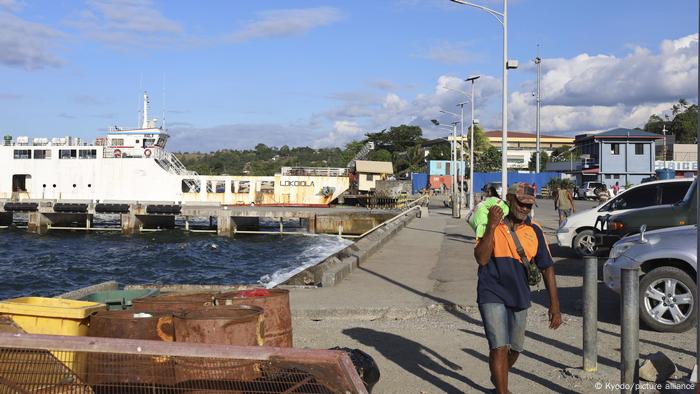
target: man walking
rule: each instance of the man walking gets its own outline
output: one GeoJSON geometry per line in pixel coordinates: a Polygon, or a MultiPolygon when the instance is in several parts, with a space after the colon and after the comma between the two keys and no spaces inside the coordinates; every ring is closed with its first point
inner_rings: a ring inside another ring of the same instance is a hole
{"type": "Polygon", "coordinates": [[[561,187],[558,191],[556,196],[555,205],[558,211],[559,217],[559,225],[569,216],[572,214],[572,210],[575,214],[575,208],[572,195],[569,189],[565,187],[561,187]]]}
{"type": "Polygon", "coordinates": [[[499,394],[508,392],[508,373],[522,351],[526,327],[527,311],[530,306],[530,290],[528,285],[527,266],[530,262],[535,263],[542,274],[550,298],[549,315],[550,329],[556,329],[562,324],[553,263],[542,229],[530,220],[529,215],[535,200],[534,189],[526,183],[514,183],[508,190],[506,198],[509,208],[508,216],[504,218],[500,207],[494,206],[489,209],[487,229],[482,238],[478,239],[474,254],[479,266],[478,273],[477,300],[490,350],[489,361],[491,380],[499,394]]]}

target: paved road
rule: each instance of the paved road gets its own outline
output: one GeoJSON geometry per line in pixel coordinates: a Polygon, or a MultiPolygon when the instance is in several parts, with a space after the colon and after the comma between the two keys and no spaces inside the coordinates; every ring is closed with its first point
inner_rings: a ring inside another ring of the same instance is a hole
{"type": "MultiPolygon", "coordinates": [[[[291,299],[294,318],[294,337],[296,347],[328,348],[336,345],[362,349],[374,357],[380,366],[382,378],[373,391],[381,393],[487,392],[493,388],[489,381],[487,346],[476,304],[476,279],[477,265],[473,257],[474,235],[463,219],[452,219],[450,210],[443,207],[441,201],[434,201],[429,216],[414,220],[352,274],[333,288],[309,289],[293,289],[291,299]]],[[[545,290],[533,295],[533,306],[529,312],[525,352],[516,365],[511,378],[511,392],[598,392],[596,385],[606,383],[619,383],[619,301],[617,296],[599,283],[599,373],[591,375],[580,374],[579,369],[582,363],[582,303],[581,298],[582,262],[568,250],[556,247],[555,231],[557,223],[551,200],[540,200],[535,217],[547,232],[555,259],[564,323],[558,331],[548,329],[545,290]]],[[[680,377],[688,375],[694,363],[695,331],[672,335],[643,330],[639,333],[641,357],[661,350],[677,363],[680,377]]],[[[581,208],[593,207],[593,202],[577,202],[581,208]]]]}

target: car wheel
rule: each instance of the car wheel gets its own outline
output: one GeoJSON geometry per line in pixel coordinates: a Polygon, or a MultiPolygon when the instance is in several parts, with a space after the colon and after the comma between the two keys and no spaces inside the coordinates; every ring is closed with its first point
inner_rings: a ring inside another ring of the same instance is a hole
{"type": "Polygon", "coordinates": [[[591,229],[587,229],[582,231],[578,233],[574,239],[573,244],[573,249],[581,256],[593,256],[597,254],[598,248],[595,241],[595,231],[591,229]]]}
{"type": "Polygon", "coordinates": [[[640,318],[650,328],[656,331],[669,332],[685,332],[694,326],[697,319],[697,308],[695,304],[697,299],[697,291],[695,282],[686,272],[674,267],[661,267],[653,270],[643,276],[640,282],[640,318]]]}

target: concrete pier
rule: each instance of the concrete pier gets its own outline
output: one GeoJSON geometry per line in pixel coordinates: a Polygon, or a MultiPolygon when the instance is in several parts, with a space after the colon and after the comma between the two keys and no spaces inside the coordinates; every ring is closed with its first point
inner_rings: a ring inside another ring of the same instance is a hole
{"type": "Polygon", "coordinates": [[[176,219],[181,219],[184,223],[184,231],[192,231],[192,218],[209,218],[209,227],[200,231],[214,231],[220,236],[233,236],[238,231],[259,231],[261,218],[279,221],[281,230],[285,230],[283,222],[291,219],[296,220],[305,227],[308,233],[359,235],[394,216],[399,211],[393,210],[370,210],[358,207],[336,207],[332,208],[264,206],[224,206],[217,204],[189,205],[166,202],[98,203],[90,201],[68,202],[57,202],[53,200],[41,200],[28,202],[25,210],[4,211],[6,201],[0,200],[0,226],[12,226],[14,213],[29,215],[28,232],[44,234],[53,228],[83,230],[102,230],[121,231],[123,235],[139,234],[142,230],[157,229],[170,229],[176,227],[176,219]],[[116,215],[120,215],[119,227],[107,228],[94,228],[95,218],[101,215],[116,215]]]}

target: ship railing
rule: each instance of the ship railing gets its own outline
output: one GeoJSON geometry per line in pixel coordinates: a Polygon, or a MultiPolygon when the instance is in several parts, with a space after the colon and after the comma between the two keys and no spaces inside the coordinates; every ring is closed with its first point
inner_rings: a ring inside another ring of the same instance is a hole
{"type": "Polygon", "coordinates": [[[318,167],[281,167],[281,176],[325,176],[332,177],[347,176],[348,172],[347,168],[318,167]]]}

